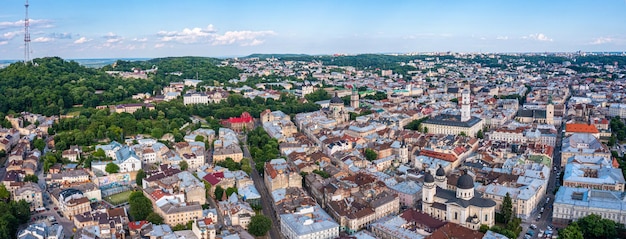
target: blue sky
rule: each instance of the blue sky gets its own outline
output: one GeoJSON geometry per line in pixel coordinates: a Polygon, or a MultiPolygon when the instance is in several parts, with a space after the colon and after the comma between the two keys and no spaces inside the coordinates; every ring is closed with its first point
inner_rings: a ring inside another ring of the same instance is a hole
{"type": "MultiPolygon", "coordinates": [[[[145,1],[112,0],[102,1],[31,0],[29,11],[31,21],[32,57],[57,56],[65,58],[107,58],[185,56],[241,56],[253,53],[304,53],[308,54],[418,52],[446,51],[463,52],[521,52],[586,51],[626,51],[626,0],[580,1],[402,1],[236,1],[165,1],[161,0],[145,1]]],[[[24,2],[19,0],[0,0],[0,59],[23,59],[23,32],[24,2]]]]}

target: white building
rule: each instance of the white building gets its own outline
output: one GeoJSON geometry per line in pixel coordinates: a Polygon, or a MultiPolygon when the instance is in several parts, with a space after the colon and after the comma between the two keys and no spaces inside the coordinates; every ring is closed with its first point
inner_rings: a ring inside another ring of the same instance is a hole
{"type": "Polygon", "coordinates": [[[183,99],[184,105],[197,104],[208,104],[209,102],[209,97],[207,94],[199,92],[196,92],[192,93],[188,93],[184,95],[183,94],[183,99]]]}
{"type": "Polygon", "coordinates": [[[626,224],[626,199],[623,192],[580,188],[576,188],[561,186],[555,196],[553,208],[553,222],[558,223],[567,224],[580,218],[592,214],[598,215],[605,219],[609,219],[621,224],[626,224]]]}
{"type": "Polygon", "coordinates": [[[64,231],[62,226],[58,224],[49,226],[44,223],[38,223],[36,224],[32,224],[18,233],[18,239],[64,239],[64,231]]]}
{"type": "Polygon", "coordinates": [[[609,107],[609,116],[613,117],[618,116],[621,118],[626,118],[626,104],[620,104],[614,103],[616,104],[611,104],[609,107]]]}
{"type": "Polygon", "coordinates": [[[337,238],[339,235],[339,226],[326,212],[316,205],[317,206],[311,207],[299,208],[298,211],[291,214],[284,214],[280,215],[281,232],[287,239],[328,239],[337,238]]]}

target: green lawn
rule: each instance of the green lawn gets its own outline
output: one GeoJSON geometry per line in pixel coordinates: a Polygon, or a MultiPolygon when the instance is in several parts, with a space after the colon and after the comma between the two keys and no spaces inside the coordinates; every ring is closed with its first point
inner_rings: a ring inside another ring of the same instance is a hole
{"type": "Polygon", "coordinates": [[[105,197],[104,200],[114,205],[118,205],[127,202],[129,197],[132,192],[132,190],[131,190],[124,192],[105,197]]]}

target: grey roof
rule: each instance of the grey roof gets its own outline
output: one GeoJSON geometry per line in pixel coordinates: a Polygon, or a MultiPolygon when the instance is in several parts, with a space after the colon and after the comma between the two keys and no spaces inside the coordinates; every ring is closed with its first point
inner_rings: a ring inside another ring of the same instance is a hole
{"type": "Polygon", "coordinates": [[[464,208],[467,208],[469,205],[483,208],[494,207],[496,206],[496,202],[490,199],[482,198],[479,196],[478,192],[475,192],[475,196],[469,200],[460,199],[456,197],[456,192],[452,190],[443,189],[437,186],[435,195],[440,198],[447,199],[446,204],[455,203],[464,208]]]}
{"type": "Polygon", "coordinates": [[[519,109],[517,113],[517,117],[530,117],[538,119],[541,119],[546,118],[546,110],[542,110],[532,109],[534,110],[526,109],[519,109]]]}
{"type": "Polygon", "coordinates": [[[441,165],[439,165],[438,169],[436,171],[436,176],[445,176],[445,171],[441,165]]]}
{"type": "Polygon", "coordinates": [[[339,103],[343,104],[343,100],[339,97],[338,96],[336,91],[334,96],[334,98],[333,96],[330,100],[330,103],[339,103]]]}
{"type": "Polygon", "coordinates": [[[457,115],[441,114],[425,121],[424,123],[434,124],[439,125],[453,126],[462,127],[468,127],[468,128],[473,126],[480,122],[482,119],[473,116],[467,121],[461,121],[461,116],[457,115]]]}
{"type": "Polygon", "coordinates": [[[470,189],[474,187],[474,181],[472,177],[466,173],[464,173],[464,174],[460,176],[457,182],[457,187],[461,189],[470,189]]]}
{"type": "Polygon", "coordinates": [[[427,183],[432,183],[434,182],[434,178],[431,173],[427,170],[424,177],[424,182],[427,183]]]}

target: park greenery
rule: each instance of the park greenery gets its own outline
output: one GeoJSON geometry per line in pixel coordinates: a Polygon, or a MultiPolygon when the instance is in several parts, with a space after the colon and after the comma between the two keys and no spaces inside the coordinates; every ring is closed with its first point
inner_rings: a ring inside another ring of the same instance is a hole
{"type": "Polygon", "coordinates": [[[250,153],[255,163],[256,170],[261,173],[263,172],[265,163],[280,156],[279,145],[277,140],[269,136],[262,127],[258,127],[248,133],[247,144],[248,142],[250,153]]]}
{"type": "Polygon", "coordinates": [[[144,92],[152,92],[157,86],[154,81],[134,79],[123,79],[110,76],[101,70],[84,67],[73,61],[67,61],[57,57],[48,57],[33,60],[36,65],[20,62],[14,63],[5,68],[0,70],[0,105],[0,112],[6,113],[23,112],[39,113],[49,116],[66,112],[66,110],[78,105],[89,109],[98,105],[111,104],[124,101],[134,94],[144,92]]]}
{"type": "Polygon", "coordinates": [[[150,200],[140,191],[135,191],[130,194],[129,199],[129,204],[130,208],[129,210],[129,214],[132,218],[133,221],[137,221],[144,220],[153,212],[152,204],[150,200]]]}
{"type": "Polygon", "coordinates": [[[250,224],[248,226],[248,232],[254,236],[260,237],[266,235],[267,233],[270,229],[272,225],[271,219],[264,215],[256,215],[251,218],[250,224]]]}
{"type": "Polygon", "coordinates": [[[607,238],[616,238],[619,232],[624,230],[624,225],[617,223],[612,220],[608,219],[604,219],[600,216],[596,214],[590,214],[590,215],[580,218],[563,229],[559,230],[559,238],[570,239],[575,239],[590,238],[594,239],[607,238]]]}
{"type": "Polygon", "coordinates": [[[28,223],[31,214],[30,209],[29,203],[23,200],[17,201],[10,201],[10,192],[6,188],[4,184],[0,184],[0,211],[4,212],[0,216],[0,238],[16,238],[18,228],[20,224],[28,223]]]}

